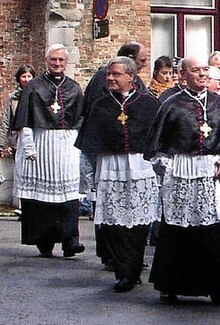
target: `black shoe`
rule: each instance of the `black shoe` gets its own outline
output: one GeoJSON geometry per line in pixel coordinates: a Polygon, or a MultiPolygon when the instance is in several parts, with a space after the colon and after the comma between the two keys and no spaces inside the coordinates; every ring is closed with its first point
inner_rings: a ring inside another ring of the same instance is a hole
{"type": "Polygon", "coordinates": [[[44,258],[52,258],[53,257],[53,253],[51,252],[41,252],[39,256],[39,257],[44,258]]]}
{"type": "Polygon", "coordinates": [[[63,256],[66,257],[74,257],[76,253],[77,254],[84,252],[85,248],[83,244],[79,244],[75,246],[72,246],[71,249],[65,250],[64,251],[63,256]]]}
{"type": "Polygon", "coordinates": [[[86,247],[82,244],[78,244],[77,246],[73,246],[73,248],[75,252],[75,254],[81,253],[84,252],[85,248],[86,247]]]}
{"type": "Polygon", "coordinates": [[[133,284],[126,278],[124,278],[120,280],[115,284],[114,289],[117,292],[125,292],[129,291],[133,288],[133,284]]]}
{"type": "Polygon", "coordinates": [[[176,295],[174,294],[170,294],[162,292],[160,294],[160,301],[166,303],[177,303],[178,301],[178,299],[176,295]]]}
{"type": "Polygon", "coordinates": [[[43,242],[39,243],[36,246],[38,249],[40,253],[39,257],[46,258],[51,258],[53,257],[53,253],[52,252],[54,248],[54,243],[44,243],[46,242],[42,243],[43,242]]]}
{"type": "Polygon", "coordinates": [[[71,258],[75,256],[75,252],[73,251],[65,251],[64,250],[63,257],[67,258],[71,258]]]}

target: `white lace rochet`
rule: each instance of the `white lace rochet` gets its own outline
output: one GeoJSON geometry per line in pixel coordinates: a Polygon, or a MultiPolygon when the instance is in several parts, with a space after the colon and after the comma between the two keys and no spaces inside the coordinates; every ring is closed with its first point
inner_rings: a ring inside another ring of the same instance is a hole
{"type": "Polygon", "coordinates": [[[175,225],[183,227],[214,224],[220,222],[220,186],[219,181],[214,178],[215,170],[215,163],[220,157],[211,155],[203,156],[197,156],[175,155],[172,159],[162,157],[161,161],[166,168],[162,187],[161,191],[162,193],[164,213],[165,219],[168,224],[175,225]]]}
{"type": "Polygon", "coordinates": [[[145,225],[155,220],[159,220],[160,218],[157,210],[158,206],[158,187],[156,181],[156,176],[153,170],[150,162],[143,159],[143,155],[139,154],[123,154],[119,155],[111,155],[99,156],[97,162],[96,178],[97,186],[97,196],[96,209],[95,224],[101,224],[126,226],[127,228],[131,228],[136,225],[145,225]]]}

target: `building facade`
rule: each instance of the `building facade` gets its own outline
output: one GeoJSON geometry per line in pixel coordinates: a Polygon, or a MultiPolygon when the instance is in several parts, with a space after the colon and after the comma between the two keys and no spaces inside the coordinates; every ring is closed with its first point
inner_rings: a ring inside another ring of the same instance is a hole
{"type": "MultiPolygon", "coordinates": [[[[67,70],[67,74],[75,78],[81,85],[84,88],[91,76],[97,69],[102,64],[115,54],[122,43],[130,40],[134,40],[142,42],[146,45],[149,51],[148,56],[148,64],[150,64],[150,2],[147,0],[134,1],[130,0],[115,0],[107,1],[108,5],[108,10],[105,18],[108,22],[109,26],[109,35],[103,38],[94,39],[93,26],[98,19],[94,18],[94,0],[89,0],[0,0],[0,111],[10,91],[14,90],[15,82],[14,74],[18,66],[24,62],[31,63],[39,74],[44,67],[44,57],[47,46],[55,42],[60,42],[68,47],[70,55],[67,70]]],[[[144,73],[143,78],[149,79],[149,65],[144,73]]]]}

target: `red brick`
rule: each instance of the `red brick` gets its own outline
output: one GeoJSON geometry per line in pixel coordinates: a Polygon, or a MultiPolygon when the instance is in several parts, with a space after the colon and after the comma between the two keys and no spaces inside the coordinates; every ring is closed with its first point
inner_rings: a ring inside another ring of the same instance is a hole
{"type": "MultiPolygon", "coordinates": [[[[148,47],[148,61],[146,70],[142,74],[143,79],[147,82],[150,76],[150,0],[109,0],[109,8],[106,19],[109,19],[110,31],[109,36],[105,38],[94,40],[92,34],[93,12],[93,1],[71,0],[60,0],[60,9],[68,10],[82,8],[84,3],[84,10],[82,9],[82,19],[75,30],[73,43],[78,49],[80,54],[80,58],[79,62],[76,66],[76,78],[84,88],[92,75],[100,65],[107,62],[110,58],[116,54],[118,49],[124,42],[132,40],[143,42],[148,47]]],[[[0,0],[0,106],[1,111],[8,94],[14,89],[16,84],[14,76],[17,67],[24,62],[31,63],[35,68],[37,73],[41,73],[44,68],[44,56],[47,43],[46,27],[48,14],[48,6],[49,0],[0,0]]]]}

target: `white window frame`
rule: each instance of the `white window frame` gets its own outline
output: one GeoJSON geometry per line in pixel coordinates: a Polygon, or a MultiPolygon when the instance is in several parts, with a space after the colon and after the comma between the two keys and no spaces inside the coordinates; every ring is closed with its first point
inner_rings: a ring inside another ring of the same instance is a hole
{"type": "Polygon", "coordinates": [[[173,6],[180,8],[187,8],[206,9],[215,9],[215,0],[211,0],[211,4],[209,5],[203,5],[197,4],[195,3],[200,1],[196,0],[179,0],[175,1],[169,0],[150,0],[151,6],[158,7],[175,7],[173,6]],[[192,2],[186,5],[186,1],[192,2]],[[177,3],[178,1],[179,3],[179,4],[177,3]]]}

